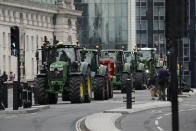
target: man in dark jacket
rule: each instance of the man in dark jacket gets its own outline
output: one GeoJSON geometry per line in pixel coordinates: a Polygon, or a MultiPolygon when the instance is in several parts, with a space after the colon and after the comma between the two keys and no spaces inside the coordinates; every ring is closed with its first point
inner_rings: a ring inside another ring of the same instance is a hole
{"type": "Polygon", "coordinates": [[[6,82],[8,78],[8,76],[4,70],[2,77],[1,75],[1,78],[3,82],[6,82]]]}
{"type": "Polygon", "coordinates": [[[159,100],[161,100],[165,101],[165,90],[168,86],[169,74],[167,70],[165,69],[167,68],[161,68],[158,72],[158,77],[159,91],[159,100]]]}

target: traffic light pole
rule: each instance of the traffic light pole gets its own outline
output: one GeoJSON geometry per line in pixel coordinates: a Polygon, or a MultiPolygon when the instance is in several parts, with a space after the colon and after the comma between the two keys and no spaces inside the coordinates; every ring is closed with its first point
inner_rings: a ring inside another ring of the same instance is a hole
{"type": "Polygon", "coordinates": [[[178,39],[173,38],[171,41],[170,39],[170,41],[172,45],[169,49],[170,54],[169,57],[169,66],[171,78],[169,87],[171,92],[169,92],[173,95],[170,96],[172,105],[172,131],[179,131],[179,123],[178,106],[178,87],[177,70],[177,49],[178,39]]]}
{"type": "Polygon", "coordinates": [[[17,78],[18,76],[18,81],[20,84],[20,75],[21,77],[20,68],[20,44],[17,46],[19,46],[18,48],[17,61],[17,65],[18,75],[17,78]]]}

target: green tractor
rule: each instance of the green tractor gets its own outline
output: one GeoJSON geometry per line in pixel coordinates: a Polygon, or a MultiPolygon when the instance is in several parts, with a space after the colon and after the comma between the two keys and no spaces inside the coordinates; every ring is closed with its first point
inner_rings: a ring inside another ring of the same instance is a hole
{"type": "Polygon", "coordinates": [[[94,99],[97,100],[105,100],[113,97],[113,87],[111,81],[108,76],[108,70],[106,66],[102,65],[99,64],[100,52],[96,49],[86,49],[85,52],[85,56],[84,61],[88,63],[90,65],[91,69],[91,75],[92,85],[92,89],[94,93],[94,99]]]}
{"type": "Polygon", "coordinates": [[[155,51],[156,53],[156,48],[139,48],[137,51],[138,54],[140,54],[139,57],[137,68],[136,79],[137,83],[136,81],[136,87],[134,88],[139,89],[143,89],[147,88],[148,82],[149,79],[151,75],[155,73],[156,58],[157,60],[156,56],[155,51]]]}
{"type": "Polygon", "coordinates": [[[109,50],[103,50],[101,51],[101,55],[100,64],[107,66],[109,71],[109,76],[112,80],[113,85],[115,89],[120,89],[121,91],[122,87],[122,82],[125,82],[126,80],[130,75],[130,64],[124,64],[123,50],[111,49],[112,50],[107,49],[109,50]]]}
{"type": "Polygon", "coordinates": [[[122,80],[122,84],[121,93],[126,93],[126,81],[127,79],[131,79],[132,83],[132,87],[133,87],[135,78],[134,76],[135,76],[137,66],[135,55],[136,52],[134,51],[124,51],[124,55],[123,53],[125,63],[123,67],[122,80]]]}
{"type": "Polygon", "coordinates": [[[56,43],[58,44],[53,45],[49,44],[49,42],[45,40],[41,49],[42,53],[42,69],[40,70],[40,74],[37,74],[34,85],[35,87],[35,100],[36,100],[38,104],[56,104],[58,100],[58,94],[61,93],[62,95],[62,100],[65,101],[71,101],[71,103],[82,103],[84,102],[89,103],[91,100],[91,79],[90,68],[89,64],[85,62],[81,62],[80,52],[81,48],[76,45],[69,44],[61,42],[56,43]]]}

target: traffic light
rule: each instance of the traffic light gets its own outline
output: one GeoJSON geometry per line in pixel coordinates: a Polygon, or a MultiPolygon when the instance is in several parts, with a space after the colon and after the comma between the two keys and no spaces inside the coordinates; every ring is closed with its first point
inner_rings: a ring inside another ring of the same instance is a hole
{"type": "Polygon", "coordinates": [[[19,32],[19,28],[16,26],[12,26],[11,29],[11,55],[16,56],[18,56],[19,50],[19,35],[20,37],[19,32]]]}
{"type": "Polygon", "coordinates": [[[166,10],[165,15],[166,13],[165,20],[165,34],[167,38],[178,38],[183,37],[187,35],[187,31],[188,15],[188,4],[187,0],[166,0],[166,10]]]}

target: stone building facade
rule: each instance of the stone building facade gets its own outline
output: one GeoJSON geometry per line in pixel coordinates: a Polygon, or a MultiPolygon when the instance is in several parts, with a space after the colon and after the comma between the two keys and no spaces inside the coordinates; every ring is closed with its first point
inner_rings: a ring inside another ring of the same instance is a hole
{"type": "MultiPolygon", "coordinates": [[[[20,54],[21,58],[20,62],[21,72],[21,77],[27,80],[32,80],[37,72],[37,62],[35,56],[36,50],[41,48],[42,41],[44,40],[44,36],[47,36],[49,41],[52,42],[55,35],[57,40],[62,41],[71,42],[69,43],[74,43],[76,39],[76,25],[77,17],[81,15],[81,12],[75,10],[75,8],[73,4],[73,0],[0,0],[0,74],[2,74],[4,70],[8,73],[11,71],[17,75],[17,60],[15,56],[11,56],[10,41],[10,27],[14,26],[18,26],[20,31],[20,54]]],[[[41,58],[41,52],[39,57],[41,58]]],[[[42,62],[38,61],[38,64],[42,62]]]]}

